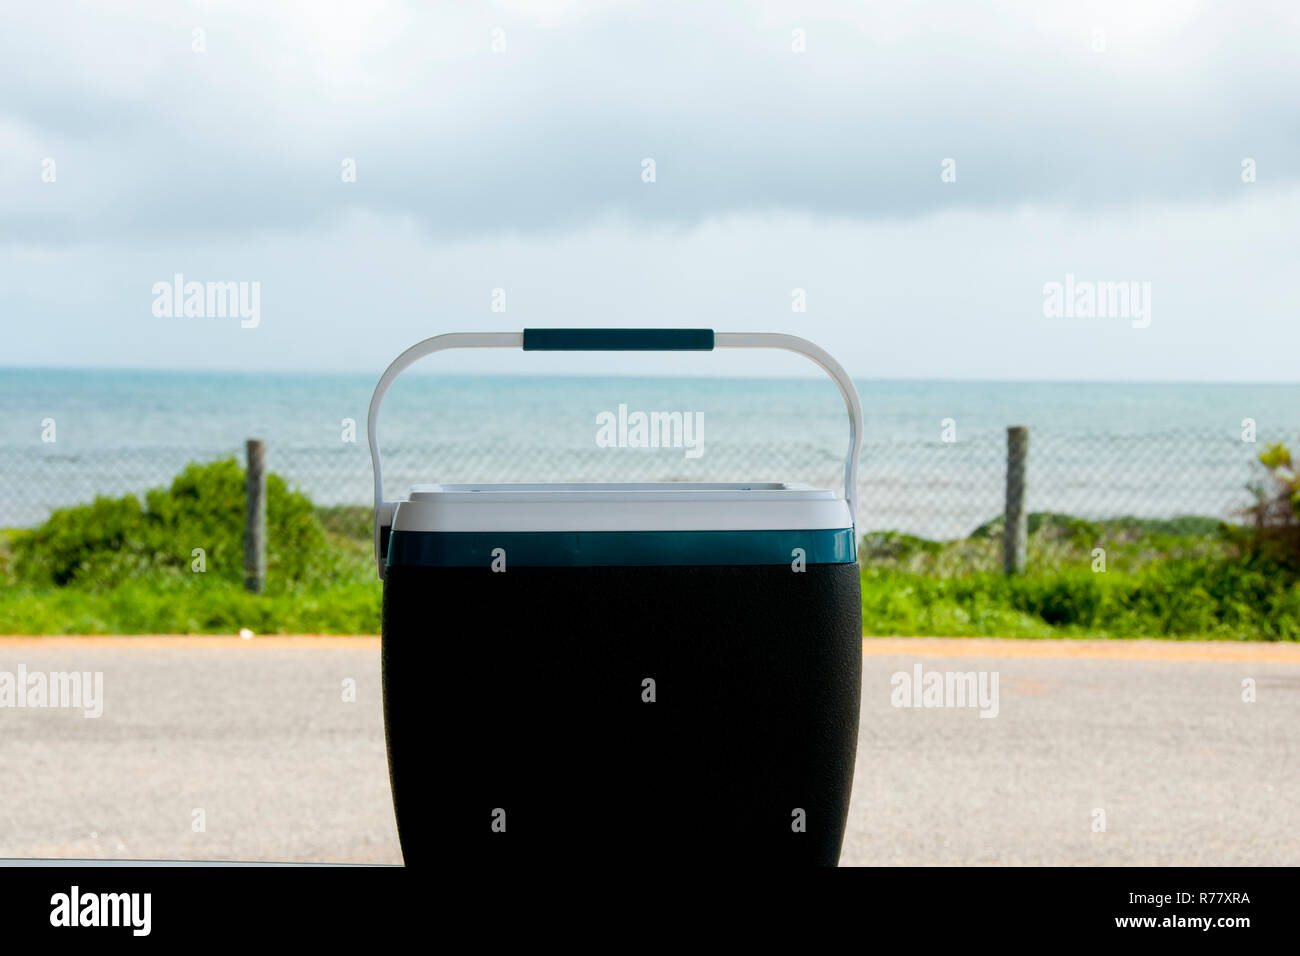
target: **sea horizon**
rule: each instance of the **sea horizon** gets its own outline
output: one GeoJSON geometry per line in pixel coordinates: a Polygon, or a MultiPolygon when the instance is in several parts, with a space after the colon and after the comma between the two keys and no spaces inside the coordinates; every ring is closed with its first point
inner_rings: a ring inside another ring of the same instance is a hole
{"type": "MultiPolygon", "coordinates": [[[[859,376],[849,371],[853,382],[964,384],[1050,385],[1071,386],[1105,385],[1300,388],[1300,383],[1271,380],[1152,378],[1089,378],[1029,377],[1001,378],[987,377],[859,376]]],[[[103,373],[181,375],[202,374],[239,376],[340,377],[371,376],[376,382],[387,366],[379,366],[365,372],[349,369],[291,369],[287,368],[171,367],[53,365],[0,365],[0,374],[36,372],[103,373]]],[[[574,373],[520,373],[504,371],[460,372],[440,370],[431,366],[423,368],[417,364],[404,372],[403,377],[550,379],[714,380],[737,381],[817,381],[825,375],[816,371],[795,375],[712,374],[708,375],[664,373],[654,374],[603,375],[574,373]]]]}
{"type": "MultiPolygon", "coordinates": [[[[1035,508],[1087,515],[1232,515],[1267,443],[1300,439],[1300,386],[1283,384],[1050,382],[855,379],[865,413],[860,488],[864,527],[895,528],[932,536],[960,534],[997,514],[1004,475],[1007,426],[1029,426],[1031,501],[1035,508]]],[[[399,496],[412,484],[434,481],[683,480],[789,480],[836,488],[842,475],[848,432],[844,402],[829,378],[471,374],[441,371],[399,378],[383,407],[378,430],[389,486],[399,496]],[[690,413],[703,423],[701,454],[691,459],[679,448],[600,448],[598,417],[629,411],[690,413]]],[[[264,439],[270,465],[320,504],[364,504],[372,495],[366,420],[377,373],[35,369],[0,369],[0,527],[36,524],[52,508],[165,485],[187,462],[242,455],[246,438],[264,439]]]]}

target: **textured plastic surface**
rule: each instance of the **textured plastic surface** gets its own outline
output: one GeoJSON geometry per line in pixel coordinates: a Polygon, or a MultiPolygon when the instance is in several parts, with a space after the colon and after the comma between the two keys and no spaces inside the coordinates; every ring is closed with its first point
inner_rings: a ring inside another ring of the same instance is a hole
{"type": "Polygon", "coordinates": [[[634,867],[690,864],[833,865],[838,861],[852,784],[861,679],[861,610],[857,564],[827,564],[796,573],[789,566],[533,568],[514,569],[391,567],[385,580],[382,647],[385,721],[398,826],[407,863],[459,867],[509,863],[543,867],[559,862],[634,867]],[[493,832],[494,810],[504,810],[505,832],[493,832]],[[646,679],[654,680],[655,702],[645,702],[646,679]]]}
{"type": "Polygon", "coordinates": [[[770,483],[751,485],[672,482],[624,484],[590,484],[568,483],[524,485],[414,486],[409,499],[398,502],[390,523],[400,532],[472,532],[719,531],[849,530],[852,521],[846,503],[831,490],[770,483]]]}

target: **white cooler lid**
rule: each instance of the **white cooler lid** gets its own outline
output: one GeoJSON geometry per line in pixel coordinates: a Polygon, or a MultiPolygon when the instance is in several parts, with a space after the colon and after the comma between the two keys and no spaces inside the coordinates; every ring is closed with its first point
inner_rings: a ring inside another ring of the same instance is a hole
{"type": "Polygon", "coordinates": [[[413,486],[409,499],[398,502],[392,525],[394,531],[474,532],[479,531],[602,531],[799,530],[844,529],[853,526],[845,501],[831,490],[784,482],[722,483],[657,482],[653,483],[567,483],[427,484],[413,486]]]}

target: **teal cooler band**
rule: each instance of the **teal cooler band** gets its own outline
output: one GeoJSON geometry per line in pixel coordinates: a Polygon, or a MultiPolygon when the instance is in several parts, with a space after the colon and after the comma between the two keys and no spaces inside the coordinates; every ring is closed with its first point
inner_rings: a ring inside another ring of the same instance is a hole
{"type": "Polygon", "coordinates": [[[857,560],[852,528],[816,530],[500,532],[434,532],[393,530],[388,547],[389,566],[490,567],[497,549],[504,549],[506,567],[688,566],[719,566],[792,565],[800,559],[805,564],[851,564],[857,560]]]}

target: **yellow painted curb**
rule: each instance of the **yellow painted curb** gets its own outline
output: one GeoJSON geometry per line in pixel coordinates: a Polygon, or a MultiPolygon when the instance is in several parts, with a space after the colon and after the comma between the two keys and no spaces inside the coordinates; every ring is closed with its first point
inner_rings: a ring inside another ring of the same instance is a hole
{"type": "Polygon", "coordinates": [[[235,635],[147,635],[131,636],[109,635],[7,636],[0,636],[0,652],[19,647],[34,648],[75,647],[79,648],[190,649],[327,649],[379,649],[379,637],[372,635],[355,636],[341,635],[282,635],[276,634],[243,639],[235,635]]]}
{"type": "Polygon", "coordinates": [[[1181,641],[1142,639],[1097,640],[1093,639],[1015,639],[991,638],[880,637],[863,637],[864,656],[908,656],[1087,659],[1204,662],[1267,662],[1300,664],[1300,643],[1212,641],[1181,641]]]}
{"type": "MultiPolygon", "coordinates": [[[[958,638],[919,637],[863,637],[862,645],[865,656],[1036,658],[1208,662],[1265,662],[1300,664],[1300,643],[1208,641],[1055,639],[958,638]]],[[[247,640],[233,635],[61,635],[53,636],[0,636],[0,652],[21,648],[54,648],[59,647],[161,649],[363,649],[378,650],[380,639],[377,635],[259,635],[247,640]]]]}

